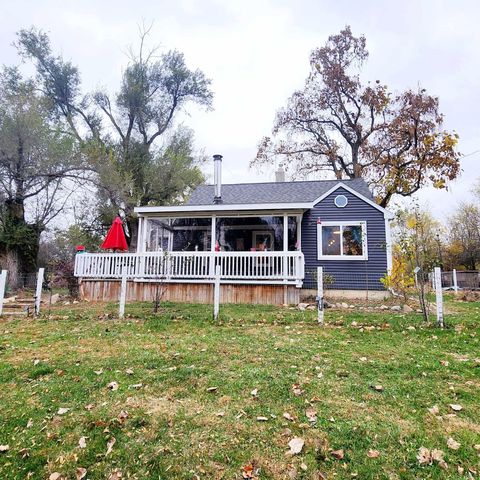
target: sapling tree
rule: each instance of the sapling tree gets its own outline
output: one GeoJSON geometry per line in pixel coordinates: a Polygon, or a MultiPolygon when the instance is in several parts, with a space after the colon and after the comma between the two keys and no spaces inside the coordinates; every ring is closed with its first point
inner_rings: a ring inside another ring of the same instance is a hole
{"type": "Polygon", "coordinates": [[[428,276],[439,262],[438,251],[435,236],[440,226],[429,213],[421,210],[418,205],[414,205],[413,209],[399,211],[396,216],[394,228],[395,248],[399,261],[404,263],[399,269],[404,271],[404,277],[402,281],[410,286],[411,278],[414,277],[414,285],[424,320],[428,323],[429,317],[429,301],[428,296],[430,285],[428,276]]]}

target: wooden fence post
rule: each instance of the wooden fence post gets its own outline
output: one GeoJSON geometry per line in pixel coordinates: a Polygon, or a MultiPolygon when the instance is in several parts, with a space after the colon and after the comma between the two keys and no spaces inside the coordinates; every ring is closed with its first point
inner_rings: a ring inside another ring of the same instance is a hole
{"type": "Polygon", "coordinates": [[[127,280],[127,274],[126,267],[124,267],[122,272],[121,285],[119,303],[119,318],[123,318],[124,317],[125,309],[126,298],[127,280]]]}
{"type": "Polygon", "coordinates": [[[0,316],[2,315],[4,298],[6,286],[7,270],[2,270],[0,274],[0,316]]]}
{"type": "Polygon", "coordinates": [[[437,326],[444,329],[443,306],[443,292],[442,288],[441,267],[435,267],[433,276],[434,280],[436,299],[437,322],[437,326]]]}
{"type": "Polygon", "coordinates": [[[217,265],[215,269],[214,290],[214,308],[213,317],[215,321],[218,319],[219,312],[220,296],[220,283],[221,269],[220,265],[217,265]]]}
{"type": "Polygon", "coordinates": [[[324,325],[324,299],[323,276],[323,267],[319,266],[317,269],[317,296],[316,301],[317,299],[318,320],[318,324],[322,326],[324,325]]]}
{"type": "Polygon", "coordinates": [[[452,275],[453,279],[453,288],[456,295],[458,292],[457,272],[456,270],[457,269],[453,269],[452,275]]]}
{"type": "Polygon", "coordinates": [[[36,288],[35,299],[35,314],[37,317],[40,313],[41,299],[42,292],[42,288],[44,277],[44,268],[39,268],[37,278],[36,288]]]}

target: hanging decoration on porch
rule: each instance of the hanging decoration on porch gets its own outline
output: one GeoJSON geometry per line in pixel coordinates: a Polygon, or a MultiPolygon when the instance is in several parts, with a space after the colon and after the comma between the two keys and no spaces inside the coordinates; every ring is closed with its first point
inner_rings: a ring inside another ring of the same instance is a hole
{"type": "Polygon", "coordinates": [[[117,216],[114,221],[107,234],[100,248],[107,250],[122,251],[127,251],[128,247],[125,235],[121,218],[117,216]]]}

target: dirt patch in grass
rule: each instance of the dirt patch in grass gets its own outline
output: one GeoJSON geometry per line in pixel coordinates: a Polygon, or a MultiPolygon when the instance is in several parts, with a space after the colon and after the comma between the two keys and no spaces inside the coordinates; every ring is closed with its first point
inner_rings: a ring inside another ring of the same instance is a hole
{"type": "Polygon", "coordinates": [[[442,424],[444,429],[447,433],[451,433],[460,431],[465,430],[469,430],[469,431],[480,435],[480,424],[474,422],[469,419],[463,418],[456,416],[442,416],[442,424]]]}

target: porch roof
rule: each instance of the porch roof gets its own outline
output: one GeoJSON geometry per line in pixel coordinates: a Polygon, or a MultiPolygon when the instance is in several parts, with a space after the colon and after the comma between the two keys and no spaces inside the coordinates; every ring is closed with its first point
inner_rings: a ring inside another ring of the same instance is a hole
{"type": "Polygon", "coordinates": [[[160,215],[171,214],[188,214],[189,216],[195,214],[209,214],[213,215],[217,213],[226,214],[235,214],[240,212],[245,213],[251,212],[274,213],[286,212],[291,213],[296,212],[301,213],[312,207],[312,203],[266,203],[264,204],[231,204],[195,205],[165,206],[152,206],[136,207],[135,212],[141,215],[156,214],[160,215]]]}

